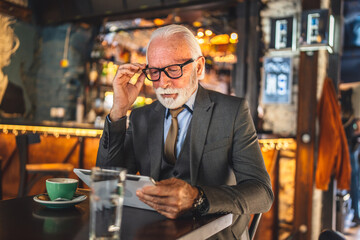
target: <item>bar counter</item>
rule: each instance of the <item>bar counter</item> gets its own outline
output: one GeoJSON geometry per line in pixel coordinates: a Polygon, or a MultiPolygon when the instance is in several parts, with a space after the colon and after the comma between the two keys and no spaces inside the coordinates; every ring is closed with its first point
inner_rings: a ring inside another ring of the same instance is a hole
{"type": "Polygon", "coordinates": [[[64,136],[68,137],[72,136],[83,137],[100,137],[102,133],[102,129],[93,128],[93,124],[80,123],[70,122],[66,122],[60,123],[52,121],[44,121],[38,124],[12,124],[0,123],[0,130],[4,133],[12,133],[15,135],[19,134],[23,134],[27,132],[31,132],[48,135],[54,135],[55,137],[64,136]]]}
{"type": "MultiPolygon", "coordinates": [[[[16,198],[19,184],[19,152],[16,143],[16,136],[23,134],[34,133],[40,135],[40,143],[32,144],[28,146],[28,163],[69,163],[78,168],[84,168],[89,169],[95,165],[98,145],[102,133],[102,129],[98,129],[89,124],[81,124],[70,122],[66,123],[48,122],[42,122],[42,123],[31,125],[13,123],[9,124],[5,123],[0,123],[0,157],[2,158],[1,165],[3,193],[3,199],[16,198]]],[[[35,184],[29,193],[31,195],[41,193],[45,191],[45,179],[41,179],[39,183],[35,184]]],[[[77,178],[75,174],[71,173],[69,177],[77,178]]]]}

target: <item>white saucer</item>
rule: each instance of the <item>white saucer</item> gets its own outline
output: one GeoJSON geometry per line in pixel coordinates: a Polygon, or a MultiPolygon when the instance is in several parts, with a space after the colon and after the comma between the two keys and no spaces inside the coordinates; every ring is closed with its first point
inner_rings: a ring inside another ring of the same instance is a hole
{"type": "Polygon", "coordinates": [[[39,199],[39,196],[44,196],[48,197],[48,196],[45,192],[44,194],[40,194],[33,197],[33,200],[49,208],[64,208],[71,207],[79,203],[84,201],[87,197],[86,195],[80,194],[75,194],[72,200],[66,201],[59,201],[43,200],[39,199]]]}

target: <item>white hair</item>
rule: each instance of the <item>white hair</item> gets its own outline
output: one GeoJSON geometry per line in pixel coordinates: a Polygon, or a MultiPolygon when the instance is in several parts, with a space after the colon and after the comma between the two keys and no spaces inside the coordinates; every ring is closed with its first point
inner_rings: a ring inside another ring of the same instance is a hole
{"type": "MultiPolygon", "coordinates": [[[[174,35],[178,35],[179,34],[185,41],[190,49],[191,55],[194,60],[195,60],[201,56],[203,56],[202,53],[200,46],[197,40],[194,35],[189,29],[184,26],[180,25],[173,24],[171,25],[165,26],[157,29],[153,32],[146,48],[146,60],[148,64],[148,49],[152,41],[153,40],[157,38],[165,38],[163,39],[174,37],[174,35]]],[[[203,79],[205,75],[205,71],[203,67],[201,75],[198,79],[203,79]]]]}
{"type": "Polygon", "coordinates": [[[8,76],[3,73],[2,68],[3,68],[9,65],[11,61],[11,55],[16,52],[20,45],[20,41],[19,40],[15,34],[13,29],[10,25],[14,22],[13,18],[5,16],[0,14],[0,103],[1,105],[8,83],[9,83],[8,76]]]}
{"type": "Polygon", "coordinates": [[[0,69],[10,64],[11,55],[16,52],[20,45],[20,42],[10,25],[15,22],[13,19],[5,16],[0,15],[0,69]]]}

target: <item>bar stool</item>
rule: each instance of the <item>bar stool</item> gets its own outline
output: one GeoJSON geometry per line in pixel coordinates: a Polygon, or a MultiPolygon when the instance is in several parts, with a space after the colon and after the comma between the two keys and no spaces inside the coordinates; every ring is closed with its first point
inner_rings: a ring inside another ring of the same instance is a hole
{"type": "Polygon", "coordinates": [[[20,167],[20,181],[18,193],[18,197],[26,196],[29,191],[32,187],[40,178],[45,176],[62,177],[68,177],[70,172],[72,172],[74,165],[67,163],[46,163],[32,164],[28,164],[28,148],[30,144],[40,143],[40,138],[39,134],[33,133],[28,133],[16,136],[16,142],[19,153],[20,167]],[[31,178],[28,181],[28,174],[32,174],[31,178]]]}

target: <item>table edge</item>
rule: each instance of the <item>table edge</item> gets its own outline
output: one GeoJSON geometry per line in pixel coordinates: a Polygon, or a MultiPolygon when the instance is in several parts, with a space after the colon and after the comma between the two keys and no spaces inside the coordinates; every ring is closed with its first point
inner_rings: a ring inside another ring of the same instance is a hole
{"type": "Polygon", "coordinates": [[[206,239],[219,232],[232,224],[233,218],[233,214],[229,213],[201,227],[177,239],[177,240],[181,240],[206,239]]]}

